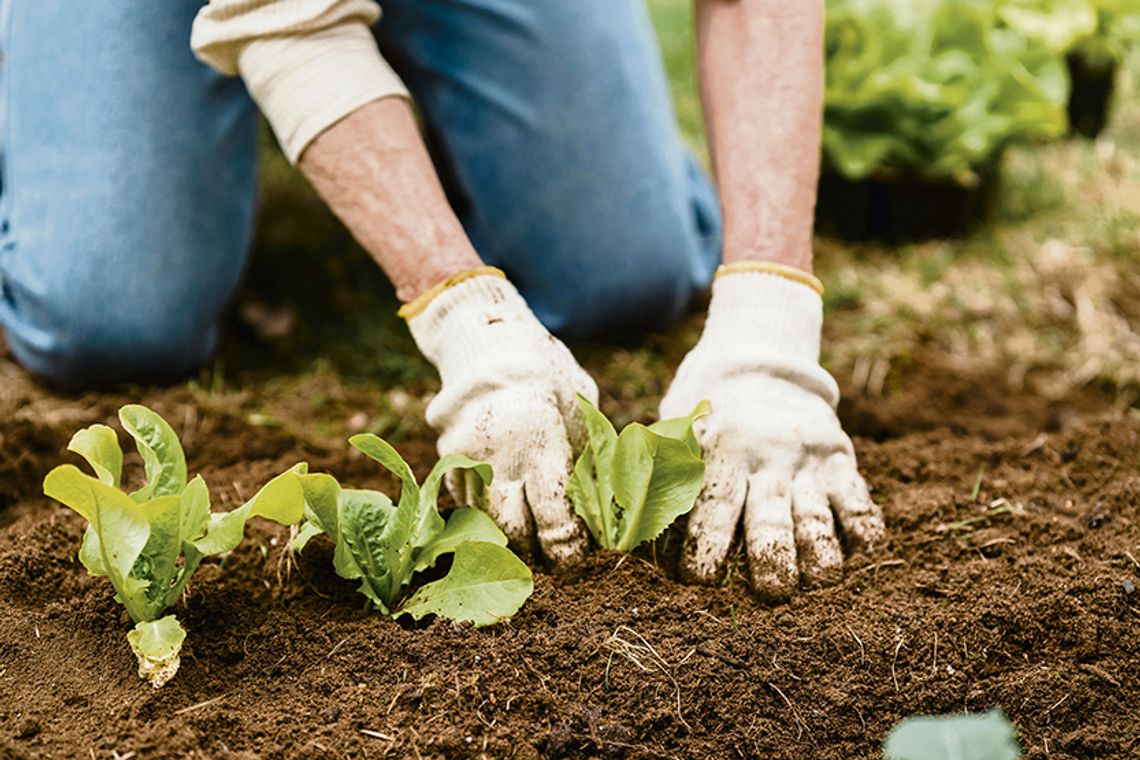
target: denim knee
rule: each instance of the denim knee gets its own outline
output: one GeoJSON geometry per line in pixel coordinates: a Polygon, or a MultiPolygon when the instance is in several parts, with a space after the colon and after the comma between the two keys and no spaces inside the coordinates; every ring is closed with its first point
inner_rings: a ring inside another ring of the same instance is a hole
{"type": "MultiPolygon", "coordinates": [[[[695,236],[690,222],[631,212],[626,225],[605,231],[604,241],[593,256],[584,256],[576,260],[577,271],[548,274],[541,282],[525,283],[522,289],[541,321],[554,333],[569,339],[606,340],[628,340],[666,329],[685,312],[695,295],[708,284],[719,257],[719,236],[695,236]]],[[[576,240],[571,231],[563,230],[566,246],[598,244],[597,229],[591,229],[585,240],[576,240]]]]}
{"type": "Polygon", "coordinates": [[[71,391],[102,387],[126,381],[161,381],[181,378],[209,359],[215,347],[217,330],[214,318],[203,314],[199,305],[179,303],[174,293],[139,299],[120,289],[92,283],[81,289],[60,288],[34,296],[9,278],[3,281],[3,301],[0,312],[12,354],[29,372],[60,388],[71,391]]]}

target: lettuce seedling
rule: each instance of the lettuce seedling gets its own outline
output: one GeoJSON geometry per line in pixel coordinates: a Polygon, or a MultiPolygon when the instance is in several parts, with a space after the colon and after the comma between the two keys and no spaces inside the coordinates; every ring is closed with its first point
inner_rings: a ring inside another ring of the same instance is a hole
{"type": "Polygon", "coordinates": [[[1018,760],[1022,754],[1014,726],[1007,720],[999,708],[983,714],[960,714],[940,716],[923,716],[907,718],[893,728],[882,746],[886,760],[1018,760]]]}
{"type": "Polygon", "coordinates": [[[649,426],[633,423],[625,427],[619,435],[609,420],[584,397],[579,396],[579,405],[587,434],[587,446],[577,461],[567,484],[567,491],[576,512],[584,521],[599,546],[627,553],[643,542],[655,539],[681,515],[691,510],[702,487],[705,469],[699,444],[693,430],[694,421],[712,411],[707,401],[701,402],[689,416],[659,421],[649,426]]]}
{"type": "Polygon", "coordinates": [[[458,454],[443,456],[420,486],[410,468],[392,446],[374,435],[362,434],[351,438],[349,443],[398,477],[403,485],[396,505],[380,491],[342,488],[333,477],[325,474],[300,475],[305,498],[305,520],[293,545],[299,552],[314,535],[327,534],[335,547],[333,561],[337,574],[346,579],[360,581],[359,592],[367,598],[366,607],[395,618],[407,613],[417,620],[430,614],[473,623],[478,627],[494,624],[514,614],[534,590],[531,570],[506,547],[507,538],[486,513],[470,508],[457,509],[445,521],[437,510],[437,502],[444,473],[455,468],[471,470],[488,486],[492,478],[491,467],[458,454]],[[449,570],[442,578],[421,586],[408,596],[417,573],[433,568],[444,555],[453,555],[449,570]]]}
{"type": "Polygon", "coordinates": [[[121,489],[123,455],[115,431],[104,425],[94,425],[75,433],[67,448],[85,458],[95,473],[95,478],[69,464],[56,467],[44,479],[44,493],[82,515],[88,524],[78,557],[91,575],[108,579],[136,626],[126,636],[139,662],[139,674],[157,689],[173,677],[179,666],[181,649],[186,633],[174,615],[163,614],[177,602],[202,558],[231,551],[242,541],[246,520],[259,515],[283,524],[297,523],[303,515],[303,493],[296,475],[307,472],[303,463],[269,481],[250,501],[228,513],[211,513],[209,491],[200,475],[188,482],[184,452],[174,431],[162,417],[142,405],[127,405],[118,412],[123,428],[134,439],[145,468],[146,485],[130,494],[121,489]]]}

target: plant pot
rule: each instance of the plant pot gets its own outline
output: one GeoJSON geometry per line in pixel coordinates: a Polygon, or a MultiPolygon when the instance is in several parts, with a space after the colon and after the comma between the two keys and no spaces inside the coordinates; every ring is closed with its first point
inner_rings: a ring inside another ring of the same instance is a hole
{"type": "Polygon", "coordinates": [[[1071,53],[1066,57],[1071,80],[1071,92],[1067,107],[1071,133],[1092,139],[1097,137],[1107,124],[1112,96],[1114,89],[1118,66],[1114,63],[1103,65],[1091,64],[1086,57],[1078,53],[1071,53]]]}
{"type": "Polygon", "coordinates": [[[817,230],[851,241],[901,242],[963,237],[985,220],[992,205],[999,176],[996,170],[986,170],[975,185],[968,187],[952,182],[935,182],[909,177],[871,178],[855,181],[825,169],[820,179],[816,215],[817,230]]]}

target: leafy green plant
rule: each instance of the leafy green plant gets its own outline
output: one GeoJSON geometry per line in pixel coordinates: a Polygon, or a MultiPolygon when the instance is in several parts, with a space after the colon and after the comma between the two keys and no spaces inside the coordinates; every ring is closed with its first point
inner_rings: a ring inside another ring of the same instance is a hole
{"type": "Polygon", "coordinates": [[[303,512],[303,494],[295,476],[307,470],[303,463],[269,481],[249,502],[227,513],[211,513],[208,488],[200,475],[188,481],[184,452],[175,432],[162,417],[142,405],[125,405],[118,414],[123,428],[133,438],[144,465],[146,484],[130,494],[121,489],[123,455],[115,431],[104,425],[94,425],[75,433],[67,448],[85,458],[95,473],[95,478],[68,464],[55,467],[44,479],[44,493],[75,511],[88,522],[78,558],[92,576],[107,578],[136,625],[126,636],[139,662],[139,675],[158,688],[177,673],[185,631],[174,615],[163,614],[177,602],[194,572],[204,557],[232,551],[241,541],[247,519],[258,515],[287,525],[299,521],[303,512]]]}
{"type": "Polygon", "coordinates": [[[1094,34],[1098,26],[1098,18],[1094,0],[999,0],[997,5],[998,15],[1002,22],[1036,43],[1044,46],[1055,53],[1064,54],[1074,47],[1077,42],[1094,34]]]}
{"type": "Polygon", "coordinates": [[[1078,42],[1077,52],[1088,60],[1091,65],[1105,67],[1121,62],[1129,51],[1140,45],[1140,3],[1135,0],[1092,0],[1097,12],[1098,22],[1096,33],[1078,42]]]}
{"type": "Polygon", "coordinates": [[[1018,760],[1021,756],[1021,749],[1016,737],[1016,731],[999,709],[981,715],[959,714],[961,715],[911,717],[898,724],[887,737],[883,749],[886,760],[1018,760]]]}
{"type": "Polygon", "coordinates": [[[633,423],[625,427],[619,435],[609,420],[584,397],[578,396],[579,406],[587,435],[587,446],[577,461],[567,484],[567,491],[576,512],[583,520],[599,546],[627,553],[641,543],[655,539],[681,515],[691,510],[702,487],[705,469],[699,444],[693,430],[695,420],[709,413],[711,407],[704,401],[687,417],[659,421],[649,426],[633,423]]]}
{"type": "Polygon", "coordinates": [[[326,533],[335,546],[333,562],[337,574],[346,579],[360,581],[359,592],[367,598],[366,606],[394,618],[407,613],[416,619],[433,614],[482,626],[493,624],[514,614],[534,590],[531,570],[506,547],[507,538],[486,513],[470,508],[455,510],[445,522],[436,506],[443,477],[449,469],[471,469],[486,486],[493,479],[490,466],[454,453],[441,458],[420,486],[408,465],[388,443],[370,433],[351,437],[350,444],[399,477],[402,487],[397,503],[379,491],[342,488],[334,478],[325,474],[299,475],[305,498],[305,520],[293,545],[299,552],[316,535],[326,533]],[[442,578],[420,586],[409,595],[417,574],[433,568],[444,555],[452,555],[450,568],[442,578]]]}
{"type": "Polygon", "coordinates": [[[1001,20],[1033,42],[1059,54],[1075,54],[1087,60],[1089,68],[1109,68],[1119,63],[1131,48],[1140,42],[1140,3],[1135,0],[999,0],[998,11],[1001,20]]]}
{"type": "Polygon", "coordinates": [[[905,177],[972,185],[984,174],[993,170],[1005,146],[1017,141],[1058,138],[1065,134],[1068,79],[1063,57],[1001,23],[994,3],[971,0],[829,0],[826,29],[826,77],[823,143],[826,165],[849,179],[905,177]]]}

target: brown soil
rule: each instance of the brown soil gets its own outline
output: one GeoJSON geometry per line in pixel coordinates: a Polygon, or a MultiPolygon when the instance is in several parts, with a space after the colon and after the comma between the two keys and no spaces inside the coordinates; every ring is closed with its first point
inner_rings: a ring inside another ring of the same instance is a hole
{"type": "MultiPolygon", "coordinates": [[[[352,585],[333,576],[328,546],[319,541],[292,567],[285,559],[285,530],[259,523],[230,557],[203,567],[178,613],[190,631],[180,673],[158,692],[139,680],[124,635],[130,624],[103,580],[90,579],[76,560],[82,521],[38,494],[45,470],[64,459],[67,436],[81,425],[111,420],[119,403],[142,399],[185,431],[192,470],[204,473],[220,506],[230,507],[268,475],[304,458],[354,484],[389,484],[364,460],[280,428],[248,425],[256,396],[215,397],[186,388],[65,399],[37,389],[0,361],[0,757],[202,756],[281,757],[698,757],[873,758],[891,725],[909,714],[1001,708],[1017,723],[1029,758],[1119,758],[1140,756],[1140,593],[1140,419],[1090,394],[1060,404],[1004,395],[1001,384],[947,370],[913,377],[886,398],[845,403],[842,411],[888,523],[891,539],[872,554],[851,557],[844,581],[833,588],[805,591],[785,606],[764,607],[751,600],[740,562],[721,588],[689,587],[675,581],[677,534],[637,557],[598,554],[572,578],[536,573],[536,594],[511,623],[480,632],[439,620],[415,629],[364,612],[352,585]]],[[[432,441],[419,437],[401,443],[421,474],[431,462],[432,441]]]]}

